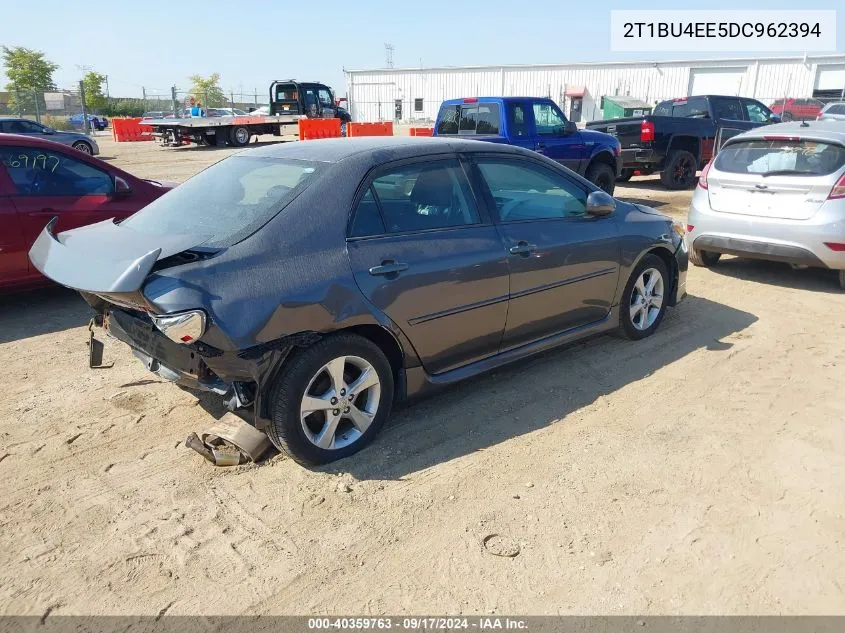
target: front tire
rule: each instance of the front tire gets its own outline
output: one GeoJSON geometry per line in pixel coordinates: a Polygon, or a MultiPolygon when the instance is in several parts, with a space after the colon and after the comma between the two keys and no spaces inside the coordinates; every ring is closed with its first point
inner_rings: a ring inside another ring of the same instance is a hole
{"type": "Polygon", "coordinates": [[[393,403],[394,383],[392,367],[381,349],[368,339],[352,334],[337,334],[326,338],[298,353],[287,364],[278,378],[271,395],[271,424],[267,429],[268,437],[278,449],[302,465],[309,466],[323,464],[352,455],[366,446],[379,431],[389,415],[393,403]]]}
{"type": "Polygon", "coordinates": [[[676,150],[671,153],[666,162],[665,167],[661,173],[661,182],[667,189],[674,190],[690,189],[694,185],[697,168],[697,163],[694,155],[688,151],[682,150],[676,150]]]}
{"type": "Polygon", "coordinates": [[[653,254],[647,254],[635,268],[627,283],[620,302],[620,333],[631,340],[638,340],[648,337],[656,331],[664,316],[671,289],[671,280],[666,266],[661,258],[653,254]]]}
{"type": "Polygon", "coordinates": [[[76,150],[89,155],[93,155],[93,150],[92,146],[88,143],[83,141],[79,141],[72,144],[72,148],[76,150]]]}
{"type": "Polygon", "coordinates": [[[633,169],[623,169],[620,175],[616,178],[616,182],[628,182],[632,178],[634,171],[633,169]]]}
{"type": "Polygon", "coordinates": [[[845,270],[839,270],[838,273],[838,277],[840,289],[845,290],[845,270]]]}
{"type": "Polygon", "coordinates": [[[794,118],[791,112],[784,112],[782,115],[781,120],[784,122],[789,122],[793,121],[794,118]]]}
{"type": "Polygon", "coordinates": [[[613,195],[616,177],[613,168],[606,163],[596,162],[589,166],[586,173],[586,178],[591,182],[610,195],[613,195]]]}
{"type": "Polygon", "coordinates": [[[710,268],[716,265],[720,259],[721,253],[700,250],[691,248],[689,252],[689,260],[694,266],[710,268]]]}

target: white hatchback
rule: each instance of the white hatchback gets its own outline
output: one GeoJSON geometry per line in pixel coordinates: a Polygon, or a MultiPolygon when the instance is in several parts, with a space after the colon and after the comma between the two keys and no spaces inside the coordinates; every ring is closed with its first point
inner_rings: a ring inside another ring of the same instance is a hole
{"type": "Polygon", "coordinates": [[[839,271],[839,285],[845,290],[845,125],[835,121],[814,121],[806,123],[783,123],[755,129],[730,138],[703,171],[689,207],[687,226],[687,236],[691,262],[698,266],[714,266],[723,254],[751,258],[786,262],[798,267],[820,267],[839,271]]]}

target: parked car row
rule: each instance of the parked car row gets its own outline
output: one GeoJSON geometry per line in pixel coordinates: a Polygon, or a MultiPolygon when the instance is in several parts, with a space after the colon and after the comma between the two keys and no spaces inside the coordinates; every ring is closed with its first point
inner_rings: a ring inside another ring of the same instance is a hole
{"type": "MultiPolygon", "coordinates": [[[[13,231],[1,234],[0,272],[22,284],[48,278],[78,291],[98,314],[96,321],[107,334],[127,344],[152,372],[183,387],[220,394],[230,409],[251,413],[253,422],[281,450],[303,464],[325,463],[359,451],[377,434],[395,404],[561,344],[611,330],[637,341],[656,332],[666,312],[685,296],[687,265],[716,266],[724,254],[835,270],[845,290],[845,125],[838,121],[780,123],[751,129],[728,138],[702,171],[684,227],[645,205],[621,202],[565,164],[587,175],[599,151],[618,157],[599,132],[574,130],[547,99],[520,99],[467,99],[443,103],[434,139],[408,137],[335,139],[265,146],[230,156],[176,187],[142,180],[49,141],[0,134],[0,221],[13,231]],[[567,139],[573,154],[551,154],[557,140],[567,139]]],[[[716,97],[707,108],[721,108],[716,97]]]]}
{"type": "Polygon", "coordinates": [[[32,138],[39,138],[70,146],[74,149],[85,154],[96,155],[100,153],[99,147],[94,138],[83,133],[59,131],[31,120],[19,118],[0,118],[0,133],[7,134],[17,134],[32,138]]]}

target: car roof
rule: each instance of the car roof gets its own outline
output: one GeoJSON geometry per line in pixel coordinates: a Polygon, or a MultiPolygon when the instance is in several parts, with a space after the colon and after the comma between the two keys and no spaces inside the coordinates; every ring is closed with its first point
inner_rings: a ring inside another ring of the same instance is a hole
{"type": "Polygon", "coordinates": [[[845,146],[845,128],[840,121],[822,121],[808,121],[804,123],[796,121],[768,125],[752,129],[729,139],[725,144],[731,144],[740,140],[757,139],[762,139],[774,136],[778,137],[786,136],[823,142],[832,142],[845,146]]]}
{"type": "Polygon", "coordinates": [[[495,97],[488,96],[484,97],[469,97],[444,100],[441,105],[455,105],[468,103],[469,104],[476,102],[480,103],[499,102],[505,102],[530,100],[534,101],[543,100],[549,100],[549,97],[523,96],[495,97]]]}
{"type": "Polygon", "coordinates": [[[60,148],[64,151],[68,150],[68,146],[57,142],[26,135],[7,133],[0,133],[0,144],[5,145],[10,145],[10,144],[36,147],[53,148],[60,148]]]}
{"type": "Polygon", "coordinates": [[[254,156],[308,160],[322,162],[338,162],[353,156],[376,163],[405,158],[452,152],[476,152],[483,151],[514,154],[528,151],[514,146],[454,138],[396,136],[384,137],[335,138],[276,144],[249,150],[238,154],[242,156],[254,156]],[[378,156],[379,152],[390,152],[390,156],[378,156]]]}

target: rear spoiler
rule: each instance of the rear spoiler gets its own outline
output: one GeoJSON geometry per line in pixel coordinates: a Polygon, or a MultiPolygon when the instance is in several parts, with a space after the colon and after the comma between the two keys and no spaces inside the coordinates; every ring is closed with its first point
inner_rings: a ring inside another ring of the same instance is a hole
{"type": "Polygon", "coordinates": [[[118,225],[111,219],[62,233],[60,239],[53,233],[58,219],[54,216],[39,235],[29,252],[31,262],[39,272],[57,283],[78,290],[93,293],[127,293],[139,290],[159,258],[167,257],[200,244],[206,238],[182,235],[170,236],[158,236],[139,233],[118,225]]]}

